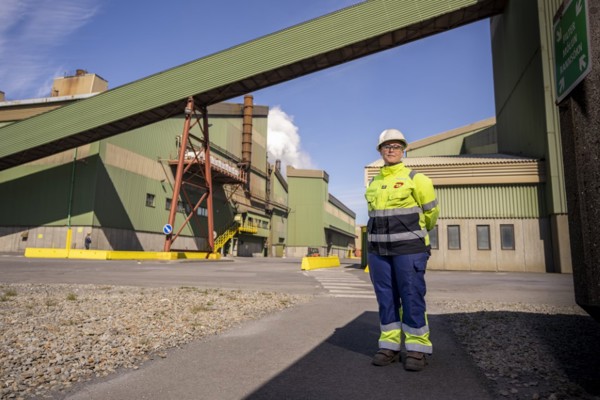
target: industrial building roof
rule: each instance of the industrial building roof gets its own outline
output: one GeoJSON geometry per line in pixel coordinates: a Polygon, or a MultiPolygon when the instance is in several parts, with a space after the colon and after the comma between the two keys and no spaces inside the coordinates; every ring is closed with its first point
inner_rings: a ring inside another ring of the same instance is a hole
{"type": "MultiPolygon", "coordinates": [[[[406,166],[428,176],[436,186],[449,185],[521,184],[534,184],[546,181],[545,165],[543,161],[535,159],[502,154],[494,154],[492,155],[468,155],[421,157],[406,158],[402,161],[406,166]]],[[[368,165],[365,169],[365,186],[383,165],[383,160],[379,159],[368,165]]]]}
{"type": "Polygon", "coordinates": [[[472,123],[458,128],[453,129],[409,143],[408,152],[436,143],[466,134],[472,134],[478,131],[492,127],[496,124],[496,117],[490,117],[490,118],[472,123]]]}
{"type": "MultiPolygon", "coordinates": [[[[535,159],[503,154],[495,154],[485,155],[469,154],[467,155],[455,155],[443,156],[421,157],[407,157],[403,159],[403,163],[407,166],[413,168],[429,166],[451,166],[485,164],[504,164],[527,163],[535,163],[540,160],[535,159]]],[[[383,166],[383,160],[379,159],[368,165],[367,167],[374,167],[379,168],[383,166]]]]}

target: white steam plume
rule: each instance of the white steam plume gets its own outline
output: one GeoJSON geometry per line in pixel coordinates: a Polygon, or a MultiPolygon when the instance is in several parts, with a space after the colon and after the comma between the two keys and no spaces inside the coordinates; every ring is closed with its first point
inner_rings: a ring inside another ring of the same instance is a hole
{"type": "Polygon", "coordinates": [[[287,165],[291,165],[295,168],[304,169],[312,169],[316,168],[309,155],[301,149],[300,138],[298,132],[299,128],[293,124],[293,117],[285,113],[278,105],[269,110],[268,121],[268,127],[267,150],[269,163],[273,164],[277,160],[281,160],[281,171],[285,176],[285,170],[287,165]]]}

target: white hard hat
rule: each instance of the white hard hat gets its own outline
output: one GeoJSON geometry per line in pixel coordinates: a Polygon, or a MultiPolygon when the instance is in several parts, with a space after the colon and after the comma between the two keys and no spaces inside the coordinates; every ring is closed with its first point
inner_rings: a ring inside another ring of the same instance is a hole
{"type": "Polygon", "coordinates": [[[377,149],[379,151],[382,144],[389,141],[394,141],[394,140],[402,142],[402,145],[406,148],[408,144],[403,134],[399,130],[395,129],[386,129],[380,134],[377,149]]]}

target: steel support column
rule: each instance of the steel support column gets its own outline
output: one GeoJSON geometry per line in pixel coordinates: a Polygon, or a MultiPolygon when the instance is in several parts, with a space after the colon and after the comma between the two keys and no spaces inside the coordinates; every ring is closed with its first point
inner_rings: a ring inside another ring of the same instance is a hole
{"type": "Polygon", "coordinates": [[[213,213],[213,198],[211,166],[210,152],[209,128],[207,106],[201,106],[204,141],[203,143],[205,156],[205,174],[207,193],[208,232],[208,235],[207,235],[210,251],[214,251],[214,243],[215,237],[213,213]]]}
{"type": "MultiPolygon", "coordinates": [[[[210,252],[214,251],[214,222],[212,190],[213,187],[211,169],[210,148],[208,114],[206,105],[199,107],[202,114],[202,123],[201,130],[204,137],[202,141],[202,145],[204,150],[204,175],[206,192],[195,206],[191,209],[191,213],[187,217],[181,227],[166,236],[164,247],[165,252],[171,251],[171,246],[198,208],[203,199],[206,199],[207,205],[207,212],[208,226],[207,239],[210,252]]],[[[192,124],[192,119],[195,114],[195,109],[194,99],[190,97],[185,108],[185,119],[183,132],[179,149],[177,167],[169,216],[168,223],[174,228],[175,221],[180,197],[184,181],[184,175],[191,166],[190,162],[186,168],[186,162],[185,158],[190,138],[190,131],[192,124]]],[[[195,162],[199,161],[196,153],[195,162]]],[[[189,204],[189,199],[186,194],[186,200],[189,204]]]]}
{"type": "MultiPolygon", "coordinates": [[[[191,119],[194,111],[194,101],[192,97],[189,97],[187,103],[185,110],[185,117],[184,128],[182,134],[182,139],[180,145],[178,157],[178,162],[175,179],[170,211],[168,219],[168,224],[174,227],[174,225],[182,183],[185,155],[189,138],[189,132],[191,123],[191,119]]],[[[164,252],[169,252],[173,241],[174,242],[173,233],[166,235],[164,247],[164,252]]]]}

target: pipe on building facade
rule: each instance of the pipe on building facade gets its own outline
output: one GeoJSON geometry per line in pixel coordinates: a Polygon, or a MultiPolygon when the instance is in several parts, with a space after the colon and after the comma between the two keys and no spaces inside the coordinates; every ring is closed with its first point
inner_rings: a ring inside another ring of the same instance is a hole
{"type": "Polygon", "coordinates": [[[252,123],[253,113],[253,96],[251,95],[244,96],[243,115],[242,145],[242,162],[248,171],[250,168],[251,163],[252,147],[252,131],[253,127],[252,123]]]}
{"type": "Polygon", "coordinates": [[[246,178],[245,189],[248,193],[250,190],[250,171],[251,167],[252,147],[253,112],[253,95],[244,95],[243,116],[242,143],[242,159],[240,167],[246,171],[246,178]]]}

